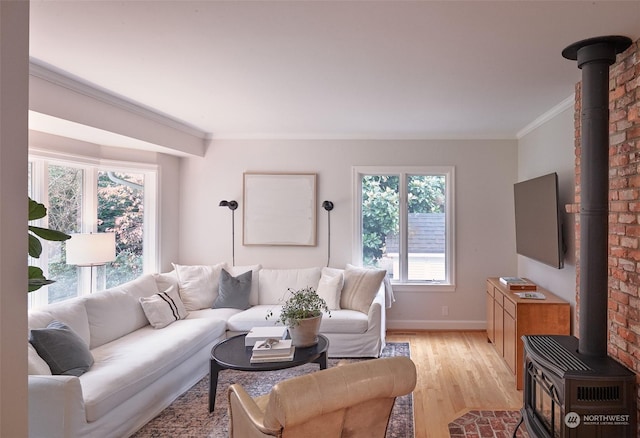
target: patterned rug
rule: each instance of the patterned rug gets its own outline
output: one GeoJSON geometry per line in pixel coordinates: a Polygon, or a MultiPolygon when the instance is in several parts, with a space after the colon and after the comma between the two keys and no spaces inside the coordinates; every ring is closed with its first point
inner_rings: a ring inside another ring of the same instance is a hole
{"type": "MultiPolygon", "coordinates": [[[[299,367],[277,371],[255,372],[245,372],[230,370],[221,371],[219,375],[214,413],[208,414],[208,396],[209,376],[204,378],[181,396],[155,418],[132,436],[134,438],[163,438],[167,437],[194,438],[228,438],[228,421],[226,390],[231,383],[240,383],[252,397],[265,394],[278,382],[296,376],[318,371],[318,364],[308,364],[299,367]]],[[[414,436],[413,412],[412,394],[396,399],[387,431],[386,438],[410,438],[414,436]]],[[[388,343],[382,353],[382,357],[403,356],[410,356],[409,343],[388,343]]],[[[339,362],[353,362],[359,359],[328,359],[328,367],[334,366],[339,362]]]]}
{"type": "MultiPolygon", "coordinates": [[[[473,410],[456,419],[448,425],[450,438],[512,438],[514,430],[520,419],[520,411],[483,411],[473,410]]],[[[530,438],[523,423],[519,428],[516,437],[521,438],[530,438]]]]}

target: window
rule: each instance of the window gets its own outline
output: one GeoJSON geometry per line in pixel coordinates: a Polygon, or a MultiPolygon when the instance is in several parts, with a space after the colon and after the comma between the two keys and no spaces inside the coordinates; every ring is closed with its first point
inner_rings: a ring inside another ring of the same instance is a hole
{"type": "Polygon", "coordinates": [[[66,264],[66,242],[44,242],[45,249],[39,259],[29,262],[42,268],[47,278],[55,280],[53,284],[31,293],[29,302],[31,306],[53,303],[90,292],[92,281],[101,288],[109,288],[133,279],[145,272],[156,271],[155,215],[156,178],[157,172],[155,167],[129,163],[94,161],[77,158],[51,159],[34,155],[29,158],[29,193],[31,197],[47,206],[47,214],[42,225],[68,233],[113,232],[116,236],[116,260],[104,266],[93,268],[66,264]]]}
{"type": "Polygon", "coordinates": [[[364,266],[387,269],[394,284],[426,285],[448,289],[454,285],[453,201],[454,167],[355,167],[354,171],[355,195],[357,211],[355,257],[364,266]]]}

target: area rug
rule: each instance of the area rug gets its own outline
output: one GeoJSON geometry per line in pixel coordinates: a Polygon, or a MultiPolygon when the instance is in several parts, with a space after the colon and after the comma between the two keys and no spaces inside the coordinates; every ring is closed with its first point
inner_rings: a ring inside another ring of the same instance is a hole
{"type": "MultiPolygon", "coordinates": [[[[228,420],[226,393],[228,386],[233,383],[240,383],[252,397],[268,393],[277,382],[296,376],[307,374],[318,370],[318,364],[308,364],[298,367],[279,371],[257,372],[245,372],[230,370],[221,371],[219,375],[214,411],[211,415],[208,411],[208,395],[209,377],[206,376],[150,422],[132,436],[136,438],[162,438],[166,437],[195,438],[205,437],[210,438],[228,438],[228,420]]],[[[413,405],[412,394],[396,398],[387,432],[386,438],[414,438],[413,405]]],[[[409,343],[388,343],[382,353],[381,357],[410,356],[409,343]]],[[[340,362],[352,362],[365,359],[328,359],[328,367],[334,366],[340,362]]]]}
{"type": "MultiPolygon", "coordinates": [[[[515,411],[472,410],[448,424],[449,432],[451,438],[511,438],[516,427],[520,419],[520,411],[515,411]]],[[[530,438],[523,423],[519,428],[516,437],[521,438],[530,438]]]]}

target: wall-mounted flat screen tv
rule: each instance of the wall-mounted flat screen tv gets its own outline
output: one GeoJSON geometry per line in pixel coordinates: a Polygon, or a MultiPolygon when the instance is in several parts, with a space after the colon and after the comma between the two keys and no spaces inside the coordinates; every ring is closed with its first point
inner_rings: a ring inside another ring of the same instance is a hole
{"type": "Polygon", "coordinates": [[[516,183],[514,187],[516,238],[516,250],[519,254],[559,269],[563,267],[564,251],[563,247],[562,222],[559,205],[558,184],[558,178],[556,172],[546,175],[516,183]]]}

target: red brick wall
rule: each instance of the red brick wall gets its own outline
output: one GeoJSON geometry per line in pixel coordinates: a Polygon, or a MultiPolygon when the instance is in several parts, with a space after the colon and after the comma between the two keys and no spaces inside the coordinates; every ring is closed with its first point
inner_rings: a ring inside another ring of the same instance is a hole
{"type": "MultiPolygon", "coordinates": [[[[609,134],[609,254],[608,258],[609,272],[608,325],[609,329],[608,350],[609,355],[635,372],[640,383],[640,39],[622,54],[618,55],[617,62],[610,67],[609,100],[610,117],[609,134]]],[[[576,177],[575,204],[567,209],[576,213],[580,200],[580,116],[581,86],[577,83],[575,107],[575,173],[576,177]]],[[[578,286],[580,281],[579,258],[579,216],[576,215],[576,269],[578,286]]],[[[576,315],[579,320],[578,305],[576,315]]],[[[580,301],[577,293],[576,302],[580,301]]],[[[638,395],[640,407],[640,391],[638,395]]]]}

